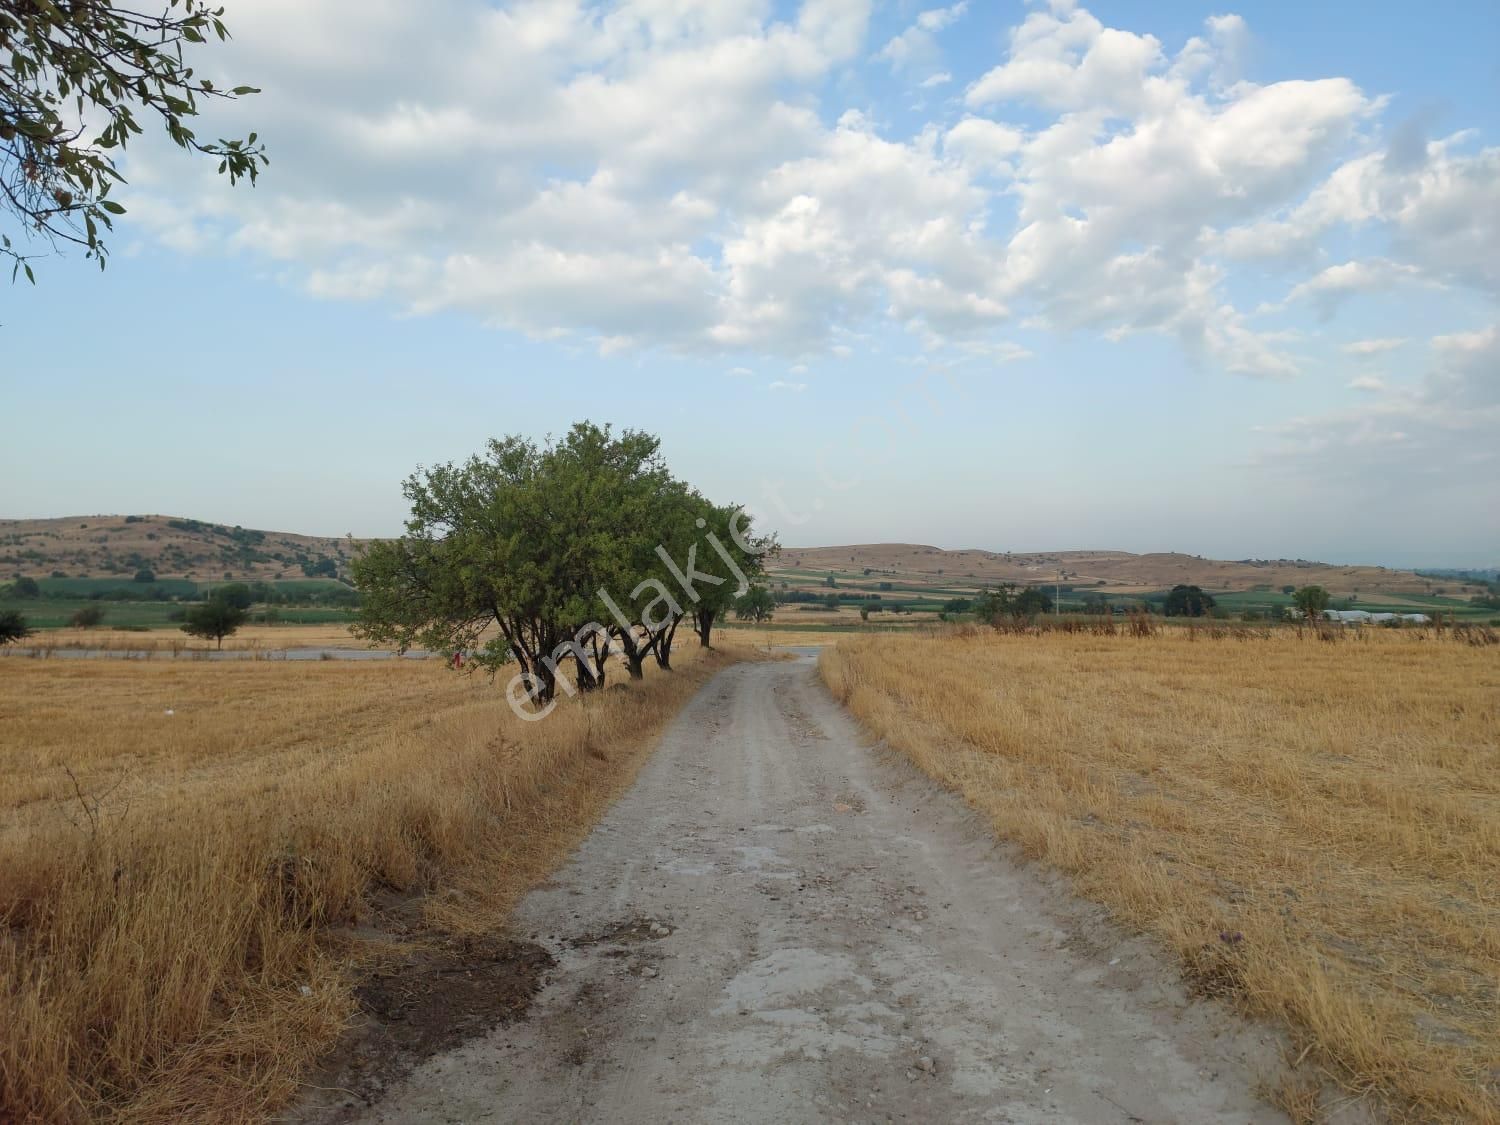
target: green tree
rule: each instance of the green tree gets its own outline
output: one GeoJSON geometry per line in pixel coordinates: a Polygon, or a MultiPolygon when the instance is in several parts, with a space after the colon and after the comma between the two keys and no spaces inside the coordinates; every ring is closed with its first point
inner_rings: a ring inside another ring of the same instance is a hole
{"type": "Polygon", "coordinates": [[[769,590],[764,586],[756,585],[735,601],[734,606],[736,617],[742,621],[749,621],[758,624],[768,622],[773,618],[776,603],[769,590]]]}
{"type": "Polygon", "coordinates": [[[1296,586],[1288,584],[1281,587],[1281,592],[1285,595],[1289,596],[1294,594],[1296,590],[1296,586]]]}
{"type": "Polygon", "coordinates": [[[19,611],[9,611],[0,611],[0,647],[7,645],[26,638],[32,634],[26,619],[19,611]]]}
{"type": "Polygon", "coordinates": [[[155,581],[155,574],[151,569],[143,567],[137,570],[132,580],[138,583],[151,583],[155,581]]]}
{"type": "Polygon", "coordinates": [[[1053,612],[1053,598],[1038,586],[1027,586],[1016,595],[1011,604],[1011,614],[1017,618],[1033,618],[1039,615],[1053,612]]]}
{"type": "MultiPolygon", "coordinates": [[[[254,132],[243,140],[201,141],[189,126],[205,99],[233,99],[256,91],[247,85],[222,90],[187,64],[184,48],[228,37],[221,11],[200,0],[169,0],[157,16],[105,0],[0,0],[0,210],[13,218],[28,239],[80,246],[103,266],[108,252],[101,235],[125,209],[109,195],[122,176],[116,164],[132,138],[145,132],[140,119],[156,119],[173,145],[212,158],[233,184],[246,177],[253,182],[267,160],[254,132]]],[[[11,237],[0,232],[0,256],[13,260],[12,279],[21,272],[35,281],[29,255],[11,237]]]]}
{"type": "Polygon", "coordinates": [[[255,603],[255,592],[249,584],[236,582],[225,585],[213,591],[210,600],[222,601],[241,610],[247,610],[255,603]]]}
{"type": "Polygon", "coordinates": [[[237,631],[247,618],[248,610],[217,594],[208,600],[187,609],[181,630],[190,635],[202,638],[215,640],[218,648],[222,650],[222,639],[237,631]]]}
{"type": "Polygon", "coordinates": [[[27,576],[18,576],[12,584],[9,591],[11,597],[19,599],[39,599],[42,595],[37,579],[27,576]]]}
{"type": "Polygon", "coordinates": [[[723,506],[709,505],[703,517],[705,521],[699,533],[705,544],[703,569],[721,580],[719,585],[704,589],[695,614],[695,627],[701,646],[711,648],[711,630],[715,621],[721,619],[763,574],[765,561],[780,551],[774,536],[756,536],[750,515],[740,506],[732,504],[723,506]]]}
{"type": "Polygon", "coordinates": [[[412,509],[403,537],[367,544],[353,559],[353,578],[363,597],[355,633],[370,640],[472,654],[467,667],[496,671],[514,659],[524,695],[537,705],[551,702],[559,682],[559,662],[574,660],[582,689],[602,685],[611,626],[659,651],[685,610],[663,577],[669,573],[652,548],[668,527],[693,523],[685,491],[670,484],[652,435],[579,423],[558,444],[544,447],[519,436],[490,441],[483,455],[414,473],[402,487],[412,509]]]}
{"type": "Polygon", "coordinates": [[[1003,583],[994,589],[984,588],[974,601],[973,611],[977,620],[993,625],[998,624],[1003,617],[1009,614],[1015,588],[1013,584],[1003,583]]]}
{"type": "Polygon", "coordinates": [[[1166,616],[1175,616],[1198,617],[1206,616],[1215,605],[1215,599],[1195,585],[1179,585],[1173,587],[1165,598],[1163,611],[1166,616]]]}
{"type": "Polygon", "coordinates": [[[1295,605],[1308,620],[1317,621],[1328,608],[1330,596],[1327,590],[1321,586],[1313,585],[1300,588],[1293,595],[1295,605]]]}
{"type": "Polygon", "coordinates": [[[70,625],[76,628],[84,629],[97,627],[102,623],[105,617],[105,608],[96,604],[92,604],[78,609],[70,618],[70,625]]]}
{"type": "Polygon", "coordinates": [[[973,607],[972,599],[962,598],[953,598],[945,602],[942,607],[942,613],[954,615],[968,613],[973,607]]]}

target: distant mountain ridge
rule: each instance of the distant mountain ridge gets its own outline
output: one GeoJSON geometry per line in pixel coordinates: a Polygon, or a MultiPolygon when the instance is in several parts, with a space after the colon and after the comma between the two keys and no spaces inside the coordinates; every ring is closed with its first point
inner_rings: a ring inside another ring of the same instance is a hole
{"type": "Polygon", "coordinates": [[[144,568],[161,578],[178,577],[200,580],[318,577],[347,577],[353,546],[348,539],[252,529],[187,518],[158,515],[97,515],[28,520],[0,519],[0,575],[88,577],[129,576],[144,568]]]}
{"type": "MultiPolygon", "coordinates": [[[[1174,552],[1137,554],[1118,550],[1080,550],[1053,552],[995,552],[976,549],[948,550],[921,544],[887,543],[805,548],[784,548],[774,569],[804,577],[811,571],[853,576],[899,578],[951,585],[983,585],[1003,582],[1068,585],[1078,589],[1096,586],[1122,592],[1160,590],[1179,584],[1197,585],[1209,590],[1279,589],[1285,586],[1323,585],[1338,593],[1428,594],[1444,583],[1409,571],[1375,566],[1341,566],[1306,560],[1273,559],[1215,560],[1174,552]]],[[[1453,592],[1467,592],[1467,587],[1455,582],[1453,592]]]]}
{"type": "MultiPolygon", "coordinates": [[[[815,573],[865,577],[902,577],[933,584],[976,586],[1004,582],[1099,586],[1120,591],[1163,589],[1182,582],[1218,591],[1322,584],[1339,593],[1426,594],[1443,585],[1443,579],[1379,566],[1336,566],[1308,560],[1214,560],[1173,552],[1138,554],[1117,550],[1083,550],[1052,552],[998,552],[975,549],[947,550],[924,544],[879,543],[784,549],[770,567],[774,574],[806,580],[815,573]]],[[[0,519],[0,575],[90,577],[127,576],[146,568],[158,576],[203,580],[317,577],[345,577],[358,540],[247,528],[189,518],[153,514],[76,516],[28,520],[0,519]]],[[[1447,589],[1454,594],[1469,592],[1459,577],[1447,589]]]]}

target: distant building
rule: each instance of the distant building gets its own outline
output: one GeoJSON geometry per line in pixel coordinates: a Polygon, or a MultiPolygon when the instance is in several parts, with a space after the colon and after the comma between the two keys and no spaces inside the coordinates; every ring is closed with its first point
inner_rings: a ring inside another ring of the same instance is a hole
{"type": "Polygon", "coordinates": [[[1387,612],[1373,612],[1362,610],[1325,610],[1323,616],[1327,621],[1344,624],[1383,624],[1391,622],[1398,622],[1406,624],[1423,625],[1430,624],[1431,620],[1429,616],[1421,613],[1400,614],[1387,612]]]}

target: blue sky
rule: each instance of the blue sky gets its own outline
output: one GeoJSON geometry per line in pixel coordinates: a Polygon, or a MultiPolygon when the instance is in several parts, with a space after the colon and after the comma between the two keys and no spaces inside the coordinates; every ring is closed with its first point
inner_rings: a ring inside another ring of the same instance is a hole
{"type": "Polygon", "coordinates": [[[987,549],[1110,548],[1415,564],[1500,562],[1500,60],[1500,10],[1493,4],[978,3],[933,5],[855,0],[481,4],[478,0],[244,0],[227,8],[235,42],[201,63],[265,92],[212,118],[215,134],[259,130],[274,159],[258,188],[229,190],[207,169],[153,141],[131,150],[129,208],[103,275],[79,259],[43,259],[37,285],[0,290],[0,392],[17,426],[0,451],[0,516],[153,511],[313,533],[391,534],[404,514],[398,483],[416,464],[462,458],[497,433],[547,434],[585,417],[659,432],[673,467],[713,496],[750,503],[791,544],[909,540],[987,549]]]}

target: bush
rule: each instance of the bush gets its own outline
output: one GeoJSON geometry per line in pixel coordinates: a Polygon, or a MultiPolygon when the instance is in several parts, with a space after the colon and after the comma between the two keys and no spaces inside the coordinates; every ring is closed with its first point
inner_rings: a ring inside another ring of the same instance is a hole
{"type": "Polygon", "coordinates": [[[29,627],[25,617],[15,611],[0,612],[0,647],[10,644],[30,636],[32,631],[29,627]]]}
{"type": "Polygon", "coordinates": [[[155,581],[156,577],[154,573],[151,569],[142,567],[135,572],[133,581],[141,583],[150,583],[155,581]]]}
{"type": "Polygon", "coordinates": [[[69,622],[72,627],[83,629],[98,627],[104,620],[106,611],[102,605],[92,604],[77,610],[71,617],[69,622]]]}

